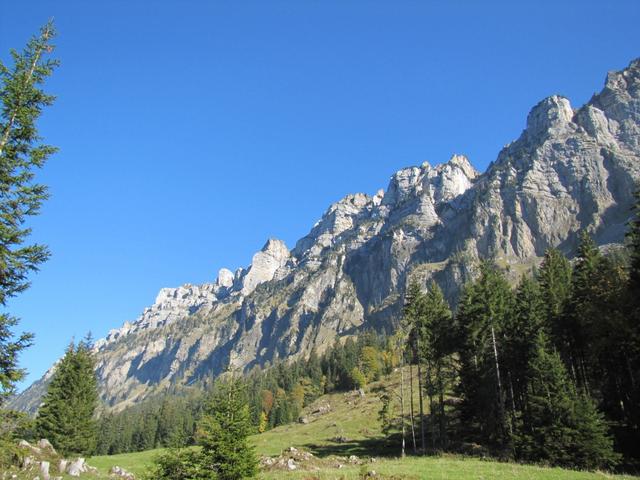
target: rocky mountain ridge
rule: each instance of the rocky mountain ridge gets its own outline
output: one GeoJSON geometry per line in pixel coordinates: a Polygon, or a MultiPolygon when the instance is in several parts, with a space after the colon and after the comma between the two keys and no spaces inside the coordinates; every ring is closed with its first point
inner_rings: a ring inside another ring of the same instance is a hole
{"type": "MultiPolygon", "coordinates": [[[[391,177],[388,188],[373,195],[352,194],[331,205],[307,235],[290,251],[282,241],[271,239],[254,255],[250,267],[233,272],[223,268],[214,282],[161,290],[156,300],[135,322],[127,323],[96,343],[97,369],[103,402],[118,410],[164,389],[218,374],[226,368],[242,370],[278,360],[307,354],[314,347],[321,352],[335,341],[368,328],[392,330],[397,321],[401,297],[410,274],[422,281],[436,280],[453,301],[461,285],[472,276],[478,257],[492,257],[516,276],[531,268],[550,246],[572,254],[579,230],[587,229],[600,244],[621,242],[640,177],[640,60],[635,60],[624,71],[608,73],[604,89],[580,109],[573,109],[568,99],[554,95],[543,100],[530,111],[525,129],[519,138],[505,147],[483,175],[476,171],[466,157],[455,154],[446,164],[403,168],[391,177]]],[[[13,407],[34,411],[46,385],[46,376],[10,402],[13,407]]]]}

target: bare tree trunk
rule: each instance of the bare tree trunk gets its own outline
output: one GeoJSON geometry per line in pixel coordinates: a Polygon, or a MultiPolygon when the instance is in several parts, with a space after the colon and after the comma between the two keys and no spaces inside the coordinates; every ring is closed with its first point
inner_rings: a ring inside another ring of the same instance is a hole
{"type": "Polygon", "coordinates": [[[633,370],[630,363],[629,358],[629,354],[628,356],[625,352],[624,356],[628,373],[631,383],[632,388],[635,388],[635,378],[633,374],[633,370]]]}
{"type": "Polygon", "coordinates": [[[434,407],[434,400],[432,390],[432,377],[431,375],[432,371],[432,367],[428,361],[427,366],[426,387],[428,391],[427,395],[429,400],[429,409],[430,429],[430,433],[432,446],[432,450],[435,450],[435,425],[433,421],[434,407]]]}
{"type": "Polygon", "coordinates": [[[401,391],[400,395],[401,405],[401,420],[402,424],[401,428],[402,432],[402,436],[401,457],[404,458],[405,456],[405,429],[404,406],[404,353],[402,350],[401,355],[401,391]]]}
{"type": "Polygon", "coordinates": [[[571,375],[575,387],[577,388],[578,386],[578,379],[575,367],[575,365],[572,353],[569,353],[569,360],[571,375]]]}
{"type": "Polygon", "coordinates": [[[417,357],[418,363],[418,377],[419,399],[420,420],[421,432],[421,446],[422,454],[426,453],[425,430],[425,423],[423,404],[423,388],[422,381],[421,362],[419,346],[418,340],[416,340],[417,344],[417,349],[416,349],[418,353],[417,357]]]}
{"type": "Polygon", "coordinates": [[[515,422],[516,410],[515,400],[514,393],[512,377],[510,370],[507,371],[508,377],[509,385],[511,401],[511,412],[509,426],[510,433],[513,438],[513,426],[515,422]]]}
{"type": "Polygon", "coordinates": [[[494,328],[492,324],[491,331],[493,347],[495,363],[497,381],[498,397],[498,405],[500,420],[500,429],[502,430],[501,434],[504,434],[504,411],[502,387],[499,365],[497,346],[496,342],[494,328]]]}
{"type": "Polygon", "coordinates": [[[516,411],[515,398],[513,384],[511,373],[512,372],[508,371],[508,376],[510,392],[512,413],[516,411]]]}
{"type": "Polygon", "coordinates": [[[444,398],[444,384],[442,376],[443,376],[442,368],[440,363],[438,363],[437,373],[439,401],[439,431],[440,449],[446,449],[447,445],[446,436],[445,417],[444,398]]]}
{"type": "Polygon", "coordinates": [[[411,430],[413,446],[413,451],[415,455],[417,450],[416,445],[416,440],[414,418],[414,404],[413,381],[413,375],[412,364],[413,363],[409,362],[410,372],[410,410],[411,430]]]}
{"type": "Polygon", "coordinates": [[[580,369],[583,380],[583,389],[584,387],[586,393],[590,396],[591,395],[590,391],[590,387],[586,370],[585,363],[584,359],[585,357],[584,353],[581,353],[579,361],[580,369]]]}

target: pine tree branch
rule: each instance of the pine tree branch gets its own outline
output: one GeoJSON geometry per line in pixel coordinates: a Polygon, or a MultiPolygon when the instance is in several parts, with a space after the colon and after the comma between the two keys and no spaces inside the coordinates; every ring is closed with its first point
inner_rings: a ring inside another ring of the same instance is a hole
{"type": "Polygon", "coordinates": [[[21,96],[24,92],[32,78],[43,51],[46,47],[46,43],[49,39],[52,31],[50,22],[46,26],[42,34],[40,43],[37,48],[27,76],[22,87],[23,87],[18,93],[16,104],[3,133],[2,138],[0,141],[0,157],[9,139],[12,129],[19,112],[22,107],[21,102],[21,96]]]}

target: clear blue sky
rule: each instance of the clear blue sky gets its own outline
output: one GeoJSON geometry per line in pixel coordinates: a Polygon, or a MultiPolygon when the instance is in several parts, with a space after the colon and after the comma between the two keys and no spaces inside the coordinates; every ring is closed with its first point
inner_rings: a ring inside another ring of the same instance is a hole
{"type": "Polygon", "coordinates": [[[10,303],[10,312],[22,317],[21,328],[36,333],[36,344],[20,357],[30,376],[22,386],[40,376],[62,352],[72,336],[80,337],[90,329],[97,338],[126,320],[134,320],[162,287],[211,281],[220,267],[245,266],[269,236],[283,239],[290,247],[309,230],[329,204],[350,192],[373,192],[386,186],[390,175],[403,166],[446,161],[452,153],[466,153],[477,168],[483,171],[503,145],[519,136],[530,108],[542,98],[556,93],[568,96],[576,107],[601,88],[607,71],[622,68],[640,54],[640,4],[637,0],[593,1],[347,1],[343,0],[237,1],[31,0],[4,2],[0,14],[0,54],[5,61],[9,47],[19,47],[50,17],[54,17],[59,31],[56,55],[62,62],[47,86],[59,99],[41,118],[41,134],[61,151],[42,169],[39,179],[50,186],[52,197],[32,224],[35,240],[49,244],[53,256],[32,279],[32,288],[10,303]]]}

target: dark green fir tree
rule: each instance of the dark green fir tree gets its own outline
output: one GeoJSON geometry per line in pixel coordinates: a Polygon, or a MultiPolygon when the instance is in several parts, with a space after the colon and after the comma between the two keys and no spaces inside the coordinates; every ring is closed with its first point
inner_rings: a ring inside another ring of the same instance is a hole
{"type": "Polygon", "coordinates": [[[529,362],[528,391],[523,412],[523,421],[519,432],[516,436],[516,451],[519,458],[529,461],[543,461],[553,465],[586,469],[609,467],[616,463],[618,456],[614,453],[612,440],[608,434],[605,422],[593,403],[586,395],[578,392],[568,376],[563,363],[558,354],[550,351],[544,333],[540,332],[536,338],[534,354],[529,362]]]}
{"type": "Polygon", "coordinates": [[[97,424],[94,414],[98,404],[97,382],[94,369],[95,365],[90,337],[76,345],[72,342],[69,346],[64,356],[58,364],[36,419],[36,430],[40,438],[47,438],[57,450],[64,454],[81,454],[88,455],[95,452],[97,444],[97,424]]]}
{"type": "Polygon", "coordinates": [[[504,333],[505,346],[504,351],[505,361],[504,361],[508,396],[507,404],[510,411],[512,421],[514,421],[517,411],[522,409],[527,386],[526,381],[529,363],[535,352],[535,344],[537,335],[544,327],[547,311],[542,292],[537,281],[524,275],[515,293],[515,298],[512,315],[508,317],[505,324],[504,333]]]}
{"type": "MultiPolygon", "coordinates": [[[[42,167],[55,148],[41,143],[36,123],[44,107],[51,105],[55,98],[42,91],[41,86],[57,65],[57,61],[45,59],[54,50],[51,42],[54,36],[53,24],[49,23],[42,28],[40,34],[30,40],[23,52],[11,51],[12,61],[6,64],[0,60],[0,278],[0,306],[6,306],[7,300],[29,287],[28,275],[50,256],[45,245],[27,244],[31,230],[24,225],[28,217],[38,214],[41,204],[47,197],[47,187],[34,181],[35,171],[42,167]]],[[[32,343],[31,334],[23,334],[15,338],[11,330],[18,323],[18,319],[6,313],[0,313],[0,404],[11,393],[16,382],[23,378],[24,372],[18,366],[18,354],[32,343]]]]}
{"type": "Polygon", "coordinates": [[[463,421],[467,427],[468,439],[495,446],[500,449],[506,447],[508,442],[507,420],[505,413],[505,401],[504,328],[512,312],[514,299],[509,285],[502,272],[492,262],[482,261],[480,268],[480,275],[478,279],[465,287],[459,306],[457,320],[459,332],[460,376],[459,388],[463,399],[461,412],[463,421]]]}
{"type": "Polygon", "coordinates": [[[454,327],[451,309],[440,288],[435,282],[431,282],[427,293],[424,297],[424,330],[420,333],[423,339],[421,356],[427,365],[427,382],[426,387],[430,401],[430,409],[437,425],[438,434],[433,440],[441,450],[447,446],[447,420],[445,412],[445,397],[449,395],[456,376],[454,355],[454,327]]]}
{"type": "Polygon", "coordinates": [[[545,252],[545,255],[537,275],[537,279],[539,283],[541,294],[544,300],[545,310],[545,328],[552,341],[557,348],[560,348],[566,340],[563,335],[560,323],[562,315],[571,294],[571,277],[572,269],[571,264],[567,258],[557,249],[550,249],[545,252]]]}
{"type": "Polygon", "coordinates": [[[257,461],[253,448],[248,442],[248,436],[254,432],[244,387],[238,380],[231,379],[220,382],[201,419],[198,426],[198,442],[202,447],[203,466],[217,474],[217,478],[221,480],[237,480],[254,477],[257,473],[257,461]]]}

